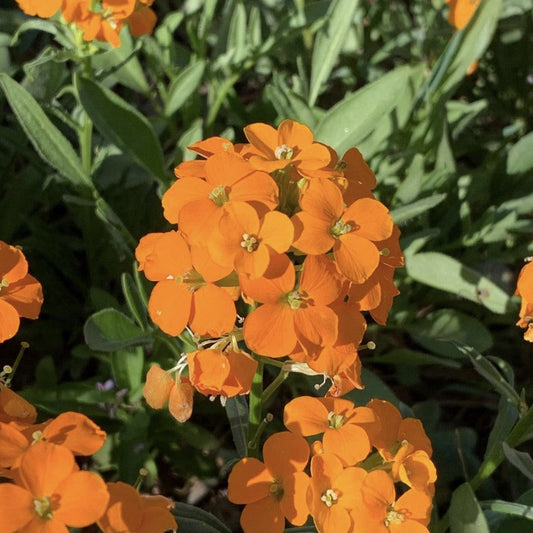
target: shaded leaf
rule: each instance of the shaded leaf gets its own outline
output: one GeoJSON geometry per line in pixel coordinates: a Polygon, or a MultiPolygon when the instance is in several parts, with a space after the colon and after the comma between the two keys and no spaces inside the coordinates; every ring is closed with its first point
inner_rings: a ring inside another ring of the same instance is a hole
{"type": "Polygon", "coordinates": [[[449,511],[450,515],[450,523],[451,533],[490,533],[488,525],[480,506],[472,489],[469,483],[462,483],[454,492],[451,499],[451,503],[449,511]]]}

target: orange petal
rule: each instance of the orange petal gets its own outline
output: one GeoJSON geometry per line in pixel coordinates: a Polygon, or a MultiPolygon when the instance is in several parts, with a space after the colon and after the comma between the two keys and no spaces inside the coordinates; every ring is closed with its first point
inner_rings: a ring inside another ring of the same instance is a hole
{"type": "Polygon", "coordinates": [[[300,289],[308,294],[313,301],[315,305],[328,305],[340,297],[343,286],[343,281],[338,274],[336,266],[334,262],[326,256],[308,256],[304,262],[300,282],[300,289]]]}
{"type": "Polygon", "coordinates": [[[385,400],[373,399],[367,405],[368,408],[372,409],[380,422],[382,427],[379,440],[374,441],[372,444],[378,448],[378,449],[387,448],[396,443],[400,424],[402,420],[402,416],[398,409],[391,403],[385,400]]]}
{"type": "Polygon", "coordinates": [[[186,272],[192,268],[191,256],[189,246],[181,233],[175,231],[171,231],[161,235],[154,244],[152,250],[147,256],[144,262],[144,271],[147,278],[152,281],[160,281],[184,276],[186,272]]]}
{"type": "Polygon", "coordinates": [[[195,270],[202,276],[205,281],[212,282],[218,281],[229,275],[233,270],[231,262],[221,263],[216,262],[215,257],[210,254],[210,247],[208,250],[207,246],[197,245],[191,245],[191,252],[192,262],[195,270]]]}
{"type": "Polygon", "coordinates": [[[361,238],[353,232],[341,236],[335,244],[334,251],[334,256],[340,271],[351,281],[358,283],[363,283],[369,278],[379,265],[380,255],[378,250],[372,242],[366,239],[361,238]]]}
{"type": "Polygon", "coordinates": [[[162,198],[162,203],[164,210],[164,217],[171,223],[177,223],[179,218],[180,213],[183,207],[189,203],[198,199],[207,198],[213,187],[202,179],[191,177],[188,178],[184,177],[175,182],[165,193],[162,198]]]}
{"type": "Polygon", "coordinates": [[[7,387],[0,383],[0,422],[5,422],[7,423],[12,421],[20,423],[33,424],[37,417],[37,412],[34,406],[18,394],[7,387]]]}
{"type": "Polygon", "coordinates": [[[28,274],[21,280],[11,283],[8,287],[3,289],[1,295],[2,299],[14,307],[18,314],[22,317],[33,319],[37,319],[39,315],[43,301],[43,296],[41,284],[32,276],[28,274]]]}
{"type": "Polygon", "coordinates": [[[257,369],[257,361],[245,352],[239,352],[229,351],[225,353],[230,366],[230,373],[224,384],[223,391],[224,395],[228,397],[232,397],[238,394],[245,394],[249,393],[255,373],[257,369]]]}
{"type": "Polygon", "coordinates": [[[332,221],[325,219],[315,217],[304,211],[301,211],[292,217],[291,221],[294,227],[294,237],[293,246],[302,252],[315,255],[327,253],[336,242],[330,232],[332,221]]]}
{"type": "Polygon", "coordinates": [[[234,503],[245,504],[260,500],[270,495],[269,489],[273,482],[272,474],[268,471],[264,464],[255,458],[244,458],[234,465],[228,479],[228,491],[227,495],[229,500],[234,503]]]}
{"type": "Polygon", "coordinates": [[[28,265],[23,253],[19,248],[10,245],[0,240],[0,280],[4,280],[10,283],[17,281],[25,277],[28,272],[28,265]]]}
{"type": "Polygon", "coordinates": [[[382,241],[390,237],[392,233],[394,225],[388,210],[381,202],[370,198],[363,198],[356,201],[348,207],[342,217],[342,220],[350,224],[354,228],[353,232],[359,236],[372,241],[382,241]]]}
{"type": "Polygon", "coordinates": [[[248,141],[261,152],[270,159],[275,159],[274,151],[279,146],[278,139],[278,132],[272,126],[262,123],[254,123],[244,127],[244,133],[248,141]]]}
{"type": "Polygon", "coordinates": [[[240,522],[243,529],[247,533],[282,533],[285,528],[285,518],[281,509],[280,502],[268,495],[267,497],[255,502],[246,505],[241,515],[240,522]]]}
{"type": "Polygon", "coordinates": [[[207,396],[211,395],[215,396],[221,394],[224,383],[230,372],[230,365],[224,353],[218,350],[210,349],[193,351],[187,355],[189,370],[189,376],[191,383],[198,391],[207,396]]]}
{"type": "Polygon", "coordinates": [[[155,496],[143,495],[142,500],[144,509],[142,526],[135,533],[152,533],[155,531],[165,531],[178,528],[176,520],[170,511],[173,505],[171,501],[161,496],[155,496]]]}
{"type": "Polygon", "coordinates": [[[20,326],[20,320],[19,315],[15,308],[9,303],[0,297],[0,342],[3,342],[15,336],[20,326]]]}
{"type": "Polygon", "coordinates": [[[328,416],[329,411],[322,401],[318,398],[307,396],[301,396],[290,401],[284,408],[284,424],[290,431],[298,435],[307,436],[321,434],[329,428],[328,416]]]}
{"type": "Polygon", "coordinates": [[[12,466],[16,459],[24,453],[30,444],[22,433],[12,425],[5,423],[0,423],[0,467],[8,468],[12,466]]]}
{"type": "Polygon", "coordinates": [[[294,149],[301,150],[305,147],[313,143],[313,132],[304,124],[286,118],[278,127],[278,146],[285,145],[294,149]]]}
{"type": "Polygon", "coordinates": [[[219,186],[232,186],[241,179],[255,172],[254,168],[238,154],[224,151],[214,154],[206,160],[206,179],[209,183],[211,188],[219,186]]]}
{"type": "Polygon", "coordinates": [[[367,433],[360,427],[353,424],[346,424],[337,430],[332,428],[325,432],[323,439],[324,451],[337,455],[342,461],[344,465],[351,466],[365,459],[371,451],[371,445],[367,433]]]}
{"type": "Polygon", "coordinates": [[[188,379],[182,376],[181,379],[171,390],[169,398],[169,412],[178,422],[183,423],[187,421],[192,416],[194,390],[188,379]]]}
{"type": "Polygon", "coordinates": [[[298,340],[302,346],[306,354],[315,355],[319,353],[322,347],[333,344],[337,338],[338,332],[338,323],[337,316],[331,308],[324,306],[308,306],[294,311],[294,328],[298,340]]]}
{"type": "Polygon", "coordinates": [[[151,34],[157,21],[157,16],[153,10],[145,6],[141,6],[134,11],[129,17],[128,20],[132,36],[136,37],[147,34],[151,34]]]}
{"type": "Polygon", "coordinates": [[[259,236],[263,242],[269,246],[278,253],[283,253],[287,251],[293,242],[294,230],[291,220],[283,213],[276,211],[269,211],[264,217],[261,223],[261,228],[259,231],[259,236]]]}
{"type": "Polygon", "coordinates": [[[274,434],[267,439],[263,447],[263,455],[265,464],[269,471],[275,479],[280,479],[290,472],[299,471],[303,471],[307,465],[310,451],[307,441],[302,437],[289,431],[282,431],[274,434]]]}
{"type": "Polygon", "coordinates": [[[172,280],[165,280],[157,283],[152,291],[149,301],[148,308],[151,319],[166,333],[173,336],[179,335],[184,329],[187,324],[191,313],[192,297],[192,293],[187,287],[172,280]]]}
{"type": "Polygon", "coordinates": [[[152,365],[148,371],[146,377],[146,381],[143,390],[143,395],[149,406],[155,409],[163,408],[168,400],[170,392],[175,383],[174,379],[167,372],[157,365],[152,365]]]}
{"type": "Polygon", "coordinates": [[[401,512],[402,509],[406,509],[406,514],[412,520],[418,521],[426,526],[429,522],[432,505],[432,501],[430,496],[426,492],[410,489],[401,496],[396,503],[395,509],[401,512]]]}
{"type": "Polygon", "coordinates": [[[266,172],[255,171],[244,178],[234,184],[231,189],[230,195],[231,201],[249,202],[255,208],[260,210],[266,206],[269,209],[273,209],[278,205],[279,191],[277,184],[266,172]]]}
{"type": "Polygon", "coordinates": [[[225,151],[230,152],[234,151],[233,143],[229,140],[222,137],[214,136],[194,143],[186,148],[191,151],[192,151],[205,158],[208,158],[216,153],[225,151]]]}
{"type": "Polygon", "coordinates": [[[2,483],[0,486],[0,531],[8,532],[19,531],[35,517],[33,502],[34,497],[30,492],[19,486],[9,483],[2,483]]]}
{"type": "Polygon", "coordinates": [[[143,503],[141,497],[135,488],[123,482],[111,482],[107,484],[107,489],[110,496],[105,514],[98,519],[98,525],[104,532],[123,532],[128,531],[137,532],[143,521],[143,503]]]}
{"type": "Polygon", "coordinates": [[[236,316],[236,312],[235,305],[230,295],[222,288],[208,282],[193,293],[191,316],[189,323],[192,330],[196,333],[202,336],[218,337],[232,330],[235,324],[236,316]]]}
{"type": "Polygon", "coordinates": [[[283,478],[283,483],[284,495],[280,502],[281,510],[290,523],[297,526],[303,525],[306,521],[309,514],[309,510],[307,504],[307,494],[310,484],[310,478],[303,472],[296,472],[283,478]]]}

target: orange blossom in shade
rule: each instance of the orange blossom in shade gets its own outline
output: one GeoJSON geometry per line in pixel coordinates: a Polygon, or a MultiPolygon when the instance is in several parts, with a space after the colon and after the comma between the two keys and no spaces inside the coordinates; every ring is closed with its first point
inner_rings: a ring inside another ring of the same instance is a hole
{"type": "Polygon", "coordinates": [[[254,278],[262,276],[269,265],[271,256],[277,254],[286,252],[292,244],[293,236],[293,225],[287,216],[277,211],[268,211],[261,220],[254,207],[244,202],[235,202],[227,208],[220,220],[218,236],[209,241],[209,250],[214,261],[220,264],[229,264],[239,274],[244,274],[254,278]]]}
{"type": "Polygon", "coordinates": [[[333,344],[337,337],[337,315],[328,305],[338,298],[342,289],[342,285],[337,275],[334,263],[325,256],[308,256],[304,262],[299,284],[295,285],[296,279],[294,266],[286,255],[282,254],[272,258],[270,265],[263,277],[248,281],[241,276],[241,287],[246,296],[264,304],[246,316],[243,328],[245,342],[252,351],[270,357],[282,357],[291,353],[299,346],[306,354],[317,354],[323,346],[333,344]]]}
{"type": "Polygon", "coordinates": [[[482,0],[445,0],[449,5],[448,20],[450,24],[460,30],[464,28],[468,23],[482,0]]]}
{"type": "Polygon", "coordinates": [[[253,378],[257,368],[257,361],[246,353],[232,349],[222,351],[217,349],[206,349],[187,353],[189,376],[192,386],[202,394],[213,397],[220,395],[226,398],[249,393],[253,378]]]}
{"type": "Polygon", "coordinates": [[[400,293],[394,284],[393,279],[395,269],[404,265],[404,259],[399,244],[400,230],[394,224],[392,234],[388,239],[375,243],[380,255],[380,260],[378,266],[374,272],[366,282],[360,284],[352,283],[348,292],[349,299],[358,305],[360,309],[364,311],[368,310],[375,321],[382,325],[386,323],[393,298],[400,293]]]}
{"type": "Polygon", "coordinates": [[[520,319],[516,325],[522,328],[526,328],[524,334],[524,339],[530,342],[533,342],[533,262],[528,262],[521,270],[519,274],[515,295],[520,296],[521,298],[521,306],[519,315],[520,319]]]}
{"type": "Polygon", "coordinates": [[[157,365],[152,365],[147,373],[146,380],[143,390],[143,395],[148,404],[155,409],[163,408],[167,402],[170,414],[179,422],[182,423],[189,419],[192,413],[194,390],[188,378],[184,376],[174,377],[170,376],[170,371],[166,371],[162,369],[157,365]]]}
{"type": "Polygon", "coordinates": [[[38,442],[49,442],[66,447],[75,455],[91,455],[99,450],[105,442],[106,434],[99,426],[83,414],[74,412],[65,412],[50,420],[40,424],[30,425],[23,427],[19,425],[0,423],[0,467],[11,467],[24,452],[32,445],[38,442]]]}
{"type": "Polygon", "coordinates": [[[37,417],[37,412],[34,406],[15,392],[2,383],[0,381],[0,422],[6,423],[13,422],[21,424],[33,424],[37,417]]]}
{"type": "Polygon", "coordinates": [[[11,338],[18,332],[21,317],[32,319],[38,318],[43,301],[42,288],[40,283],[28,273],[28,265],[23,253],[20,249],[0,241],[0,343],[11,338]]]}
{"type": "Polygon", "coordinates": [[[313,142],[313,134],[307,126],[287,118],[280,124],[277,130],[271,126],[263,123],[255,123],[245,127],[244,132],[251,146],[244,150],[253,167],[269,172],[282,169],[290,165],[297,169],[305,177],[307,169],[311,171],[327,166],[330,161],[330,150],[321,143],[313,142]]]}
{"type": "Polygon", "coordinates": [[[351,282],[364,283],[379,266],[380,254],[375,242],[385,240],[392,234],[393,222],[386,207],[378,201],[371,198],[361,198],[345,208],[341,192],[335,184],[328,180],[319,179],[310,181],[307,189],[300,200],[302,211],[293,216],[295,231],[294,247],[307,254],[317,255],[326,253],[332,248],[339,269],[351,282]]]}
{"type": "Polygon", "coordinates": [[[284,408],[284,423],[288,430],[304,437],[315,435],[324,434],[322,439],[324,452],[334,454],[340,459],[344,466],[350,466],[365,459],[371,451],[371,445],[366,429],[374,429],[376,425],[376,417],[370,409],[363,407],[357,407],[349,400],[337,398],[319,398],[307,396],[302,396],[291,400],[284,408]]]}
{"type": "Polygon", "coordinates": [[[256,170],[236,153],[220,152],[209,157],[205,163],[205,179],[191,177],[178,179],[165,193],[162,200],[165,218],[172,223],[177,223],[191,244],[207,244],[210,238],[218,228],[219,221],[227,206],[234,202],[248,202],[255,208],[264,212],[276,208],[278,201],[278,188],[275,182],[267,173],[256,170]]]}
{"type": "Polygon", "coordinates": [[[346,533],[354,531],[366,531],[374,533],[372,529],[367,530],[358,528],[359,523],[356,516],[352,516],[351,510],[355,507],[360,499],[360,488],[366,473],[364,469],[357,467],[344,468],[338,457],[330,453],[323,453],[313,456],[311,463],[311,481],[307,496],[308,506],[316,527],[319,533],[346,533]]]}
{"type": "Polygon", "coordinates": [[[394,484],[389,475],[381,470],[376,470],[367,474],[363,481],[361,488],[361,501],[353,513],[355,519],[360,530],[375,533],[429,533],[428,526],[432,504],[430,496],[424,492],[411,489],[405,492],[401,497],[397,499],[394,484]]]}
{"type": "Polygon", "coordinates": [[[16,0],[21,10],[31,16],[37,16],[43,18],[50,18],[59,10],[62,4],[63,0],[16,0]]]}
{"type": "Polygon", "coordinates": [[[178,526],[174,517],[170,511],[174,504],[164,496],[140,495],[134,487],[122,482],[107,483],[107,487],[110,497],[107,509],[98,521],[98,525],[104,533],[164,533],[169,530],[177,530],[178,526]]]}
{"type": "Polygon", "coordinates": [[[16,484],[6,483],[0,484],[0,531],[6,532],[35,533],[54,533],[67,532],[67,526],[79,528],[90,525],[100,518],[106,509],[109,497],[104,481],[94,473],[79,470],[74,459],[72,452],[65,447],[46,442],[39,442],[33,446],[21,457],[15,475],[16,484]]]}
{"type": "Polygon", "coordinates": [[[309,484],[309,477],[303,472],[309,459],[309,447],[305,439],[289,432],[281,432],[273,435],[267,439],[263,447],[264,463],[254,458],[243,458],[233,468],[228,481],[228,499],[234,503],[246,505],[241,515],[240,523],[245,533],[281,533],[285,528],[285,517],[293,525],[302,526],[305,522],[308,515],[306,496],[309,484]]]}
{"type": "Polygon", "coordinates": [[[154,11],[149,6],[153,5],[153,0],[141,0],[136,2],[134,10],[128,18],[128,23],[130,27],[131,34],[135,37],[152,33],[152,32],[157,21],[157,17],[154,11]]]}
{"type": "Polygon", "coordinates": [[[362,390],[364,386],[361,380],[361,374],[362,366],[359,357],[357,357],[355,363],[346,370],[338,374],[331,376],[332,384],[326,393],[326,397],[333,397],[337,398],[346,394],[355,388],[362,390]]]}
{"type": "Polygon", "coordinates": [[[171,231],[154,237],[146,235],[141,241],[136,251],[136,256],[140,263],[139,269],[143,270],[149,280],[158,282],[153,289],[149,301],[148,307],[151,318],[162,330],[170,335],[179,335],[188,324],[196,334],[217,337],[233,329],[236,316],[235,305],[229,292],[211,283],[205,281],[201,274],[194,269],[190,249],[180,232],[171,231]]]}

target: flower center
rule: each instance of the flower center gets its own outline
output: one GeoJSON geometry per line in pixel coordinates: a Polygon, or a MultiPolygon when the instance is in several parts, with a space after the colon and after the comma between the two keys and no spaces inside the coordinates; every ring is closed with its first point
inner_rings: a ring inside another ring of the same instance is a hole
{"type": "Polygon", "coordinates": [[[5,279],[2,279],[0,282],[0,292],[4,287],[8,287],[9,286],[9,282],[5,279]]]}
{"type": "Polygon", "coordinates": [[[214,188],[209,194],[209,198],[219,207],[225,204],[229,199],[228,195],[229,193],[229,188],[221,185],[214,188]]]}
{"type": "Polygon", "coordinates": [[[391,524],[400,524],[405,520],[405,515],[399,512],[394,509],[394,502],[388,506],[387,511],[386,517],[384,521],[385,526],[387,527],[391,524]]]}
{"type": "Polygon", "coordinates": [[[332,411],[328,413],[329,428],[338,429],[342,427],[344,424],[345,417],[341,414],[337,414],[332,411]]]}
{"type": "Polygon", "coordinates": [[[332,489],[327,489],[322,495],[320,499],[329,509],[331,507],[338,502],[338,494],[332,489]]]}
{"type": "Polygon", "coordinates": [[[280,481],[275,479],[272,483],[269,488],[269,492],[272,497],[277,501],[281,500],[284,494],[284,490],[282,485],[280,481]]]}
{"type": "Polygon", "coordinates": [[[296,310],[302,307],[306,307],[307,297],[307,293],[298,291],[299,290],[295,290],[287,294],[286,298],[289,305],[292,310],[296,310]]]}
{"type": "Polygon", "coordinates": [[[256,235],[250,235],[246,233],[245,232],[242,236],[242,240],[240,244],[241,247],[245,249],[249,252],[253,252],[257,250],[259,243],[258,239],[256,235]]]}
{"type": "Polygon", "coordinates": [[[42,437],[42,431],[38,430],[32,433],[32,438],[33,440],[31,444],[35,444],[40,441],[41,441],[42,437]]]}
{"type": "Polygon", "coordinates": [[[337,170],[343,171],[347,169],[348,167],[347,162],[341,159],[336,164],[334,168],[337,170]]]}
{"type": "Polygon", "coordinates": [[[352,231],[353,229],[352,225],[343,221],[342,219],[338,219],[330,228],[330,234],[335,238],[337,238],[352,231]]]}
{"type": "Polygon", "coordinates": [[[294,152],[293,148],[286,146],[288,145],[283,144],[283,145],[277,147],[274,152],[276,159],[281,160],[287,160],[291,159],[294,153],[294,152]]]}
{"type": "Polygon", "coordinates": [[[53,515],[52,509],[52,505],[49,497],[48,496],[39,499],[37,498],[33,500],[34,509],[37,515],[44,520],[48,520],[52,519],[53,515]]]}

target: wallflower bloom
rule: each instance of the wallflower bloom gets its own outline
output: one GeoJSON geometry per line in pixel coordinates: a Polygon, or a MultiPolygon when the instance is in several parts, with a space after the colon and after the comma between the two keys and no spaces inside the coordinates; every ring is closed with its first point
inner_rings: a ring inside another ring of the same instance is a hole
{"type": "Polygon", "coordinates": [[[173,502],[162,496],[140,495],[134,487],[122,482],[107,483],[107,488],[110,496],[109,503],[104,514],[98,521],[98,525],[104,533],[163,533],[171,529],[177,530],[178,526],[175,519],[170,510],[173,506],[173,502]]]}
{"type": "Polygon", "coordinates": [[[15,476],[16,484],[6,483],[0,484],[0,530],[5,532],[36,533],[57,533],[66,531],[66,526],[81,528],[96,522],[105,511],[109,497],[104,481],[94,473],[79,470],[72,454],[66,447],[45,442],[40,442],[31,447],[21,458],[15,476]]]}
{"type": "Polygon", "coordinates": [[[374,533],[429,533],[428,526],[432,504],[430,496],[424,492],[411,489],[405,492],[401,497],[397,499],[394,484],[389,475],[383,471],[376,470],[371,472],[364,478],[361,489],[362,501],[354,511],[354,517],[362,531],[366,531],[374,533]]]}
{"type": "Polygon", "coordinates": [[[533,342],[533,262],[528,262],[521,270],[518,279],[515,295],[520,296],[521,300],[520,319],[516,325],[523,328],[526,328],[524,334],[524,339],[530,342],[533,342]]]}
{"type": "Polygon", "coordinates": [[[21,10],[31,16],[37,16],[43,18],[51,18],[60,8],[63,0],[16,0],[21,10]]]}
{"type": "Polygon", "coordinates": [[[37,417],[37,412],[34,406],[26,400],[5,385],[0,382],[0,422],[6,423],[13,422],[21,424],[33,424],[37,417]]]}
{"type": "Polygon", "coordinates": [[[34,319],[38,318],[43,301],[42,288],[40,283],[28,273],[28,264],[21,250],[0,240],[0,342],[10,339],[17,333],[20,323],[20,317],[34,319]]]}
{"type": "Polygon", "coordinates": [[[254,458],[242,458],[233,468],[228,481],[228,499],[235,503],[246,505],[239,520],[245,533],[280,533],[284,531],[285,517],[293,525],[304,525],[308,515],[306,496],[310,478],[303,472],[309,459],[309,447],[305,439],[288,432],[279,432],[266,439],[263,449],[264,463],[254,458]]]}

